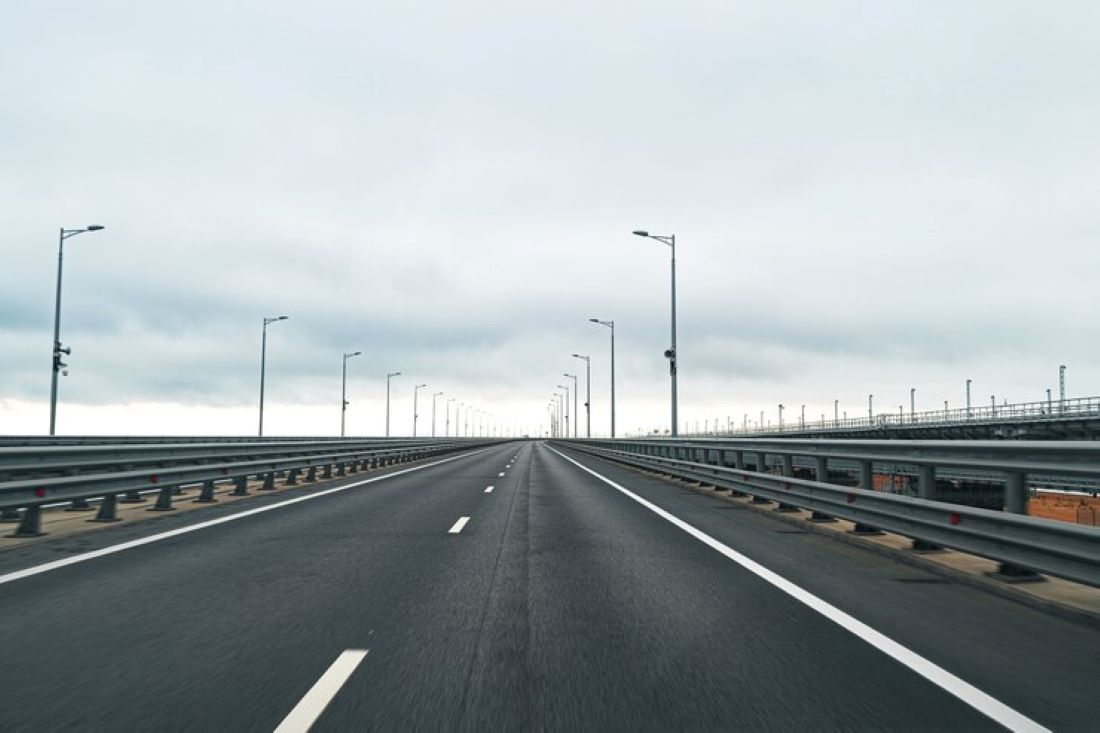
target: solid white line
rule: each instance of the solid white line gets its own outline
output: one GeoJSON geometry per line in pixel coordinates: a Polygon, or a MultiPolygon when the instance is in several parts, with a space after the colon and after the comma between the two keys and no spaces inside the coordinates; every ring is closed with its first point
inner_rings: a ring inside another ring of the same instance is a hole
{"type": "Polygon", "coordinates": [[[281,723],[276,729],[274,733],[306,733],[345,683],[369,651],[352,649],[342,652],[332,664],[281,723]]]}
{"type": "Polygon", "coordinates": [[[0,585],[54,570],[71,565],[149,544],[180,535],[296,504],[401,475],[429,468],[481,453],[492,448],[487,448],[422,465],[320,491],[315,493],[244,511],[223,517],[133,540],[12,572],[0,576],[0,585]]]}
{"type": "Polygon", "coordinates": [[[471,517],[465,516],[462,517],[450,528],[449,533],[452,534],[457,534],[461,532],[464,527],[469,521],[471,517]]]}
{"type": "Polygon", "coordinates": [[[495,487],[493,485],[489,485],[484,491],[484,493],[490,493],[493,491],[495,487]]]}
{"type": "Polygon", "coordinates": [[[1014,731],[1047,731],[1048,729],[932,662],[774,572],[768,569],[615,482],[551,447],[546,446],[551,451],[622,493],[759,577],[822,615],[1003,726],[1014,731]]]}

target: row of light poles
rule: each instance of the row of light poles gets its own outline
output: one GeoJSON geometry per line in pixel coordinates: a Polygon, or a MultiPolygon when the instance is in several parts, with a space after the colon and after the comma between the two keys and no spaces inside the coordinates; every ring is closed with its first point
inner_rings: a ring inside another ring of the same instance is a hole
{"type": "MultiPolygon", "coordinates": [[[[675,250],[676,239],[674,234],[666,235],[651,234],[645,230],[633,230],[634,235],[655,240],[670,247],[670,346],[663,354],[669,362],[671,388],[670,403],[672,437],[678,436],[678,391],[677,386],[678,364],[677,341],[676,264],[675,250]]],[[[551,433],[563,432],[565,437],[569,436],[568,398],[569,386],[559,384],[557,388],[565,391],[565,404],[560,402],[561,395],[555,392],[548,406],[551,419],[551,433]]],[[[615,325],[615,321],[593,317],[588,319],[592,323],[609,328],[610,334],[611,419],[610,432],[611,437],[616,437],[615,325]]],[[[591,356],[574,353],[573,357],[584,361],[586,374],[586,436],[591,438],[591,356]]],[[[577,438],[577,376],[566,372],[564,376],[573,379],[574,409],[574,420],[573,436],[577,438]]]]}

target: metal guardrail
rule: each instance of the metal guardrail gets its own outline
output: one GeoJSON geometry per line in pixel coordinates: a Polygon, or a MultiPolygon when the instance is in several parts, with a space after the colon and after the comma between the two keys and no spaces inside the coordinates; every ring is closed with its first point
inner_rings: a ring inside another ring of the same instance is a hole
{"type": "Polygon", "coordinates": [[[811,510],[819,522],[838,517],[854,522],[857,534],[887,530],[914,539],[914,549],[931,550],[946,546],[1001,562],[1001,575],[1019,579],[1040,572],[1100,587],[1100,529],[1026,516],[1026,475],[1036,472],[1100,477],[1100,444],[978,441],[642,440],[582,440],[560,442],[573,448],[631,466],[729,489],[779,503],[779,509],[795,507],[811,510]],[[936,501],[934,482],[937,468],[948,466],[997,469],[1006,483],[1006,512],[936,501]],[[918,498],[873,491],[874,464],[880,460],[915,464],[919,470],[918,498]],[[859,488],[827,482],[829,464],[833,460],[854,463],[859,466],[859,488]],[[814,456],[818,481],[791,476],[794,456],[814,456]],[[781,475],[766,472],[768,454],[780,458],[781,475]]]}
{"type": "Polygon", "coordinates": [[[44,505],[70,501],[73,510],[93,510],[87,500],[101,499],[95,521],[106,522],[117,521],[117,502],[143,501],[140,492],[157,491],[155,511],[171,511],[173,497],[182,485],[202,485],[198,502],[214,502],[214,483],[230,481],[235,485],[234,495],[246,495],[249,477],[263,478],[263,489],[273,489],[276,476],[285,475],[287,484],[316,481],[376,467],[424,459],[468,448],[487,446],[501,441],[492,439],[263,441],[242,443],[207,438],[206,442],[153,444],[43,446],[27,448],[0,448],[0,521],[16,521],[20,524],[12,537],[41,536],[41,510],[44,505]]]}
{"type": "Polygon", "coordinates": [[[80,474],[112,467],[129,468],[168,466],[184,461],[199,462],[214,462],[230,458],[242,460],[330,453],[337,450],[356,450],[382,448],[406,448],[424,445],[438,444],[439,440],[406,438],[322,440],[317,441],[274,439],[247,440],[215,438],[205,438],[186,441],[146,443],[134,440],[115,443],[92,441],[61,445],[48,443],[17,447],[0,445],[0,481],[15,479],[80,474]]]}
{"type": "Polygon", "coordinates": [[[715,419],[713,429],[701,432],[680,431],[682,436],[721,437],[779,435],[785,433],[820,433],[976,426],[1009,423],[1040,423],[1076,420],[1100,420],[1100,397],[1082,397],[1009,404],[976,406],[909,413],[904,410],[861,417],[846,417],[802,422],[801,417],[781,424],[750,427],[744,425],[738,426],[731,416],[724,426],[715,419]]]}

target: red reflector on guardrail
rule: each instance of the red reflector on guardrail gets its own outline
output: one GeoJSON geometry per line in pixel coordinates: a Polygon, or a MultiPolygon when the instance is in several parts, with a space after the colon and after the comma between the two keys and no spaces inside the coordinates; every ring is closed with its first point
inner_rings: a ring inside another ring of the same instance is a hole
{"type": "Polygon", "coordinates": [[[846,495],[846,500],[848,504],[853,504],[856,500],[856,495],[850,493],[846,495]]]}
{"type": "Polygon", "coordinates": [[[159,477],[155,474],[154,474],[150,476],[150,483],[156,484],[159,481],[159,477]]]}
{"type": "Polygon", "coordinates": [[[961,521],[961,517],[958,513],[954,513],[949,516],[949,521],[951,525],[958,525],[961,521]]]}
{"type": "Polygon", "coordinates": [[[44,497],[46,493],[45,487],[39,487],[35,489],[35,495],[40,498],[44,497]]]}

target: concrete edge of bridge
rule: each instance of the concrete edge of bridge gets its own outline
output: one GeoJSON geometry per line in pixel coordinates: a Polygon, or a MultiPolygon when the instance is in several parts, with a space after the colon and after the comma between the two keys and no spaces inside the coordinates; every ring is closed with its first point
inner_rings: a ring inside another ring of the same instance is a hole
{"type": "MultiPolygon", "coordinates": [[[[668,475],[610,461],[613,465],[703,495],[715,498],[809,532],[861,548],[957,582],[988,592],[1064,619],[1100,629],[1100,589],[1050,576],[1041,576],[1047,582],[1014,584],[994,577],[998,565],[995,561],[953,550],[946,550],[929,553],[916,552],[911,549],[912,539],[886,532],[873,537],[852,533],[854,524],[845,520],[823,523],[816,521],[810,510],[781,511],[775,502],[754,503],[751,497],[733,497],[726,491],[716,491],[713,486],[672,478],[668,475]]],[[[584,458],[597,458],[586,454],[584,458]]]]}

